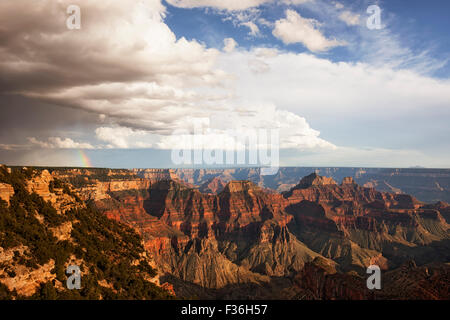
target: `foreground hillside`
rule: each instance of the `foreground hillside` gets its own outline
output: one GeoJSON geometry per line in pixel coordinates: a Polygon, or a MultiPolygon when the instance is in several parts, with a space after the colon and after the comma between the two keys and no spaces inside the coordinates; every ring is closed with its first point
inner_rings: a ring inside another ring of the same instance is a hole
{"type": "MultiPolygon", "coordinates": [[[[39,169],[21,178],[30,196],[47,200],[56,211],[56,216],[69,219],[52,226],[44,218],[45,228],[64,238],[63,223],[69,221],[75,226],[86,219],[86,225],[94,225],[100,237],[105,230],[121,230],[127,234],[123,224],[130,226],[139,233],[144,247],[162,274],[161,281],[172,284],[177,295],[182,298],[243,299],[265,298],[270,299],[449,299],[450,249],[449,215],[450,206],[443,202],[426,204],[407,194],[380,192],[371,187],[361,187],[351,178],[344,178],[340,185],[331,178],[322,177],[314,173],[303,178],[287,192],[279,193],[262,188],[250,181],[230,181],[223,184],[220,192],[211,192],[183,182],[172,171],[157,170],[136,171],[99,169],[39,169]],[[383,290],[371,291],[367,290],[365,269],[372,264],[379,265],[382,270],[383,290]]],[[[117,267],[121,260],[134,271],[141,265],[137,256],[125,259],[123,250],[144,250],[135,235],[130,239],[124,236],[99,249],[98,255],[107,254],[110,264],[105,268],[96,253],[93,258],[90,250],[79,250],[78,259],[84,259],[93,266],[96,280],[101,283],[119,281],[113,288],[128,298],[148,298],[135,292],[141,280],[125,280],[116,273],[104,273],[117,267]]],[[[21,189],[5,178],[0,188],[0,198],[14,200],[3,209],[13,213],[17,208],[15,201],[21,189]]],[[[80,242],[87,234],[74,238],[78,233],[71,230],[70,238],[83,247],[80,242]]],[[[155,286],[148,289],[153,294],[164,292],[155,286]]],[[[11,176],[18,172],[24,175],[28,170],[16,169],[11,176]]],[[[32,248],[32,240],[21,243],[32,248]]],[[[221,182],[215,181],[210,186],[218,186],[221,182]]],[[[101,291],[100,296],[108,296],[101,291]]]]}
{"type": "Polygon", "coordinates": [[[166,299],[171,297],[168,291],[155,285],[156,270],[150,266],[151,262],[141,243],[141,238],[131,229],[123,225],[107,219],[104,215],[78,198],[66,184],[58,183],[54,180],[50,181],[48,187],[52,190],[53,203],[45,200],[35,192],[34,187],[42,191],[42,186],[33,182],[36,172],[31,169],[20,169],[10,170],[1,166],[0,176],[0,299],[166,299]],[[66,284],[66,270],[69,265],[78,265],[82,271],[81,290],[68,290],[66,284]]]}

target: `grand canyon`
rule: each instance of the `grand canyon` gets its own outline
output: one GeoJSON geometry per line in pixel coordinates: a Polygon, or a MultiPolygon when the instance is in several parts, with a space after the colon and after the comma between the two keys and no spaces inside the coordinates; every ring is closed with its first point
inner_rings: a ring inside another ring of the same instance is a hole
{"type": "MultiPolygon", "coordinates": [[[[2,306],[11,305],[16,318],[26,308],[34,314],[64,316],[71,312],[96,317],[71,303],[24,303],[28,300],[89,300],[120,317],[134,316],[141,305],[144,317],[175,319],[230,318],[279,319],[283,310],[305,318],[308,304],[314,317],[327,310],[336,318],[339,304],[346,316],[394,315],[378,305],[382,300],[415,300],[397,308],[402,319],[418,300],[450,300],[450,47],[450,1],[305,0],[0,0],[0,298],[2,306]],[[354,312],[353,307],[364,304],[363,313],[354,312]],[[52,309],[53,305],[64,305],[61,313],[52,309]],[[47,310],[37,313],[38,304],[47,310]],[[332,300],[365,301],[347,303],[332,300]]],[[[437,302],[422,309],[436,311],[437,302]]]]}
{"type": "MultiPolygon", "coordinates": [[[[141,282],[152,283],[148,293],[163,299],[297,299],[301,300],[368,299],[450,299],[450,206],[445,200],[449,200],[450,170],[333,168],[280,168],[275,176],[261,176],[257,168],[226,169],[220,170],[158,169],[28,168],[1,166],[0,195],[3,212],[19,205],[60,246],[71,248],[59,262],[62,268],[74,262],[85,266],[83,277],[95,275],[88,284],[101,293],[93,298],[128,297],[118,275],[108,271],[120,261],[119,256],[139,252],[135,260],[130,260],[129,267],[145,265],[148,273],[141,282]],[[93,260],[86,251],[84,238],[95,233],[89,229],[83,238],[79,226],[93,217],[101,222],[94,242],[99,241],[98,257],[93,260]],[[110,243],[118,251],[116,256],[100,246],[107,233],[121,228],[134,235],[135,250],[127,244],[128,235],[110,243]],[[381,290],[369,290],[366,285],[366,267],[377,264],[382,271],[381,290]],[[34,203],[46,203],[54,211],[40,207],[31,209],[19,196],[33,198],[34,203]],[[88,209],[84,216],[73,213],[88,209]]],[[[66,298],[63,278],[54,265],[59,258],[50,256],[40,263],[26,264],[36,253],[17,231],[18,242],[0,249],[0,281],[4,297],[15,298],[37,297],[50,290],[56,298],[66,298]]],[[[4,244],[9,234],[8,221],[2,220],[0,234],[4,244]]]]}

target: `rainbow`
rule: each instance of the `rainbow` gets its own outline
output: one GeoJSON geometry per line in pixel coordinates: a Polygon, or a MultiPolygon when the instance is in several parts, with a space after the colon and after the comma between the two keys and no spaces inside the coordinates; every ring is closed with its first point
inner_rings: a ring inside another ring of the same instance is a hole
{"type": "Polygon", "coordinates": [[[79,149],[78,152],[81,162],[83,167],[92,167],[92,164],[89,158],[86,154],[82,149],[79,149]]]}

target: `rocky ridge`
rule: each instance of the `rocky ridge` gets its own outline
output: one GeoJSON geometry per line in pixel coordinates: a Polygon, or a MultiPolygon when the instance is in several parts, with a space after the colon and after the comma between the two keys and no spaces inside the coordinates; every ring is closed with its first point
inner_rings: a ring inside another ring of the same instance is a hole
{"type": "MultiPolygon", "coordinates": [[[[391,193],[403,193],[412,195],[422,201],[430,203],[440,201],[450,202],[450,169],[436,169],[408,168],[404,169],[386,168],[350,168],[328,167],[281,167],[275,175],[262,176],[258,168],[207,169],[170,169],[159,171],[170,172],[170,179],[182,181],[198,187],[213,179],[218,178],[226,183],[232,180],[249,180],[262,187],[269,188],[281,192],[288,191],[299,183],[302,177],[306,176],[313,172],[321,176],[328,177],[340,182],[346,177],[352,177],[359,185],[391,193]]],[[[135,170],[136,175],[141,175],[142,170],[135,170]]]]}
{"type": "Polygon", "coordinates": [[[31,168],[11,168],[0,167],[0,182],[11,187],[9,202],[0,199],[0,299],[150,299],[161,298],[168,299],[172,298],[173,288],[168,284],[160,285],[155,263],[145,250],[141,238],[130,228],[107,219],[104,215],[76,195],[74,186],[61,180],[59,175],[45,170],[35,170],[31,168]],[[65,271],[68,266],[75,264],[81,268],[82,284],[81,290],[68,290],[65,285],[67,277],[65,271]],[[134,283],[136,286],[129,287],[128,283],[134,283]]]}
{"type": "MultiPolygon", "coordinates": [[[[276,286],[284,289],[276,290],[278,297],[299,298],[327,298],[345,297],[356,299],[369,297],[359,291],[360,279],[368,265],[375,264],[392,273],[411,259],[421,266],[431,262],[441,263],[449,260],[449,232],[448,217],[449,207],[447,203],[426,204],[409,195],[377,191],[373,188],[359,186],[352,177],[344,177],[341,184],[315,173],[305,177],[289,190],[281,194],[272,192],[246,179],[242,181],[224,179],[221,191],[211,188],[205,194],[189,183],[182,182],[177,171],[153,170],[134,170],[127,176],[126,171],[105,170],[100,173],[94,169],[84,169],[80,171],[51,171],[51,176],[68,184],[71,192],[84,202],[93,204],[109,218],[127,224],[139,232],[146,248],[157,267],[165,273],[164,279],[171,279],[178,294],[206,297],[235,297],[249,288],[267,298],[276,286]],[[318,261],[336,271],[319,279],[314,273],[318,261]],[[313,290],[317,283],[326,288],[334,285],[337,289],[324,295],[313,290]],[[306,288],[297,286],[299,277],[311,285],[306,288]],[[344,288],[343,283],[351,283],[344,288]]],[[[35,189],[46,197],[47,190],[42,186],[35,189]]],[[[218,186],[218,179],[209,176],[208,180],[218,186]]],[[[200,179],[193,170],[190,181],[200,179]]],[[[401,293],[389,293],[391,298],[401,293]]],[[[205,172],[202,179],[206,179],[209,173],[205,172]]],[[[436,268],[438,273],[445,269],[436,268]]]]}
{"type": "Polygon", "coordinates": [[[449,258],[443,247],[448,246],[448,225],[441,214],[446,208],[434,209],[408,195],[379,192],[372,188],[359,187],[352,178],[345,178],[340,185],[332,180],[314,174],[305,178],[295,187],[283,194],[271,193],[248,181],[230,181],[219,194],[204,194],[193,188],[171,180],[152,183],[146,197],[115,198],[122,210],[118,215],[108,209],[110,205],[100,204],[107,215],[120,221],[129,221],[145,238],[147,248],[154,253],[155,260],[165,272],[182,280],[205,288],[220,289],[232,285],[245,285],[256,282],[261,286],[267,285],[273,277],[290,277],[303,269],[305,265],[318,257],[336,265],[338,272],[355,271],[361,274],[368,265],[375,264],[386,270],[398,267],[408,259],[417,259],[421,264],[433,259],[444,261],[449,258]],[[192,272],[192,270],[206,270],[202,272],[192,272]]]}

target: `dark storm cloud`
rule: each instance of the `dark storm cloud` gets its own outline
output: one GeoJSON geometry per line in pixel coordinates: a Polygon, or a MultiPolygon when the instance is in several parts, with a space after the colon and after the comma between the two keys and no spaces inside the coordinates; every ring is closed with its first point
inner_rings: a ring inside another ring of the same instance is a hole
{"type": "MultiPolygon", "coordinates": [[[[193,78],[213,74],[205,65],[214,52],[203,51],[203,46],[195,43],[175,45],[175,36],[158,25],[160,18],[156,19],[154,24],[146,27],[158,27],[162,31],[156,41],[166,41],[169,50],[163,54],[153,51],[144,35],[152,31],[143,28],[141,34],[123,33],[120,38],[110,37],[112,32],[120,28],[126,29],[130,24],[129,16],[120,11],[117,5],[103,5],[96,1],[80,1],[83,17],[81,30],[69,30],[66,26],[67,8],[73,1],[53,1],[43,0],[38,2],[26,0],[0,1],[0,91],[5,92],[28,92],[36,90],[40,92],[70,87],[108,82],[153,81],[162,82],[173,77],[189,76],[193,78]],[[184,52],[183,46],[190,47],[195,52],[184,52]]],[[[160,15],[159,1],[148,1],[154,3],[155,15],[160,15]]],[[[108,1],[101,1],[106,4],[112,4],[108,1]]],[[[132,11],[133,7],[127,8],[132,11]]]]}
{"type": "MultiPolygon", "coordinates": [[[[197,123],[207,123],[212,116],[223,118],[238,110],[243,110],[234,124],[243,127],[282,127],[285,132],[301,132],[300,146],[319,147],[332,145],[318,138],[319,132],[311,129],[304,118],[278,110],[276,106],[247,103],[238,106],[233,99],[233,88],[227,87],[228,81],[235,78],[217,68],[216,63],[221,52],[208,48],[194,40],[178,39],[162,19],[166,11],[159,0],[134,1],[94,0],[79,1],[82,14],[82,25],[80,30],[70,30],[66,28],[66,9],[72,0],[30,2],[26,0],[0,2],[0,93],[20,95],[50,104],[84,110],[97,114],[114,123],[115,127],[100,127],[95,131],[96,137],[107,143],[104,147],[123,147],[156,145],[160,148],[171,148],[173,144],[154,142],[171,136],[175,130],[192,131],[197,123]],[[145,135],[142,131],[159,136],[150,141],[127,142],[145,135]],[[22,15],[25,10],[24,19],[16,19],[22,15]]],[[[103,147],[98,145],[81,144],[77,141],[67,141],[59,135],[48,138],[54,141],[35,139],[29,141],[42,147],[103,147]]]]}
{"type": "Polygon", "coordinates": [[[171,126],[176,117],[166,110],[158,114],[157,110],[201,101],[202,97],[185,90],[186,86],[208,86],[217,84],[222,74],[212,68],[218,50],[207,49],[200,43],[177,38],[162,20],[165,10],[159,0],[148,0],[141,2],[129,0],[118,1],[108,0],[104,1],[84,0],[75,2],[80,5],[82,14],[82,25],[80,30],[70,30],[66,27],[67,7],[75,3],[68,0],[59,1],[45,0],[38,1],[17,0],[0,2],[0,93],[22,95],[59,106],[78,108],[111,117],[122,123],[152,131],[171,126]]]}
{"type": "Polygon", "coordinates": [[[14,95],[0,95],[0,144],[4,144],[4,148],[9,145],[15,149],[21,149],[28,137],[36,137],[57,136],[64,132],[70,137],[74,137],[94,130],[96,126],[100,123],[98,115],[77,109],[65,108],[14,95]]]}
{"type": "MultiPolygon", "coordinates": [[[[216,118],[223,128],[281,128],[281,145],[297,150],[289,165],[298,165],[300,157],[312,162],[329,161],[326,165],[351,164],[405,163],[405,159],[414,159],[414,164],[444,163],[450,157],[441,153],[442,149],[448,150],[448,139],[443,139],[448,132],[446,122],[449,113],[438,111],[448,107],[450,83],[418,75],[409,71],[375,67],[365,63],[335,63],[325,57],[291,51],[287,48],[277,49],[237,47],[233,52],[223,53],[195,41],[178,38],[163,21],[165,10],[160,0],[0,0],[0,162],[59,165],[79,165],[72,149],[88,149],[101,163],[115,166],[121,160],[139,167],[152,164],[126,153],[123,149],[157,147],[168,150],[181,141],[176,135],[171,135],[176,128],[191,132],[195,125],[216,118]],[[80,4],[82,15],[81,31],[66,29],[67,8],[69,4],[80,4]],[[301,152],[323,146],[330,151],[325,154],[318,152],[309,157],[301,152]],[[440,144],[437,154],[417,151],[434,143],[440,144]],[[434,135],[416,123],[425,121],[436,127],[434,135]],[[254,73],[254,64],[264,65],[264,73],[254,73]],[[309,126],[309,121],[326,133],[325,137],[309,126]],[[424,117],[431,109],[439,113],[432,117],[424,117]],[[347,146],[336,151],[333,144],[347,146]],[[360,150],[371,142],[369,151],[360,150]]],[[[150,158],[153,154],[142,152],[150,158]]]]}

